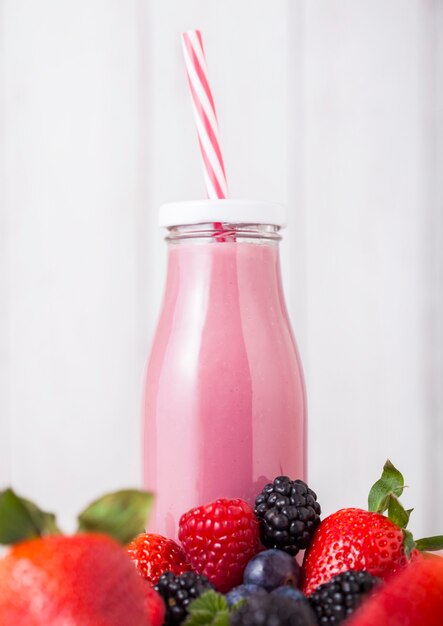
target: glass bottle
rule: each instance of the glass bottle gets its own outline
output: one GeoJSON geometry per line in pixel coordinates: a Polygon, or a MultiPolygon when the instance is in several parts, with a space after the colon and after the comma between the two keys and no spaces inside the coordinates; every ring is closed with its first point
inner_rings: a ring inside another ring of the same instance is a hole
{"type": "Polygon", "coordinates": [[[286,220],[282,206],[258,202],[219,200],[164,205],[161,210],[161,224],[167,228],[168,266],[163,304],[146,371],[143,406],[144,428],[144,486],[155,493],[155,504],[147,529],[172,538],[176,537],[180,515],[189,509],[220,497],[241,497],[253,505],[255,497],[265,484],[281,473],[304,480],[306,471],[306,401],[301,363],[287,313],[282,286],[279,255],[280,230],[286,220]]]}

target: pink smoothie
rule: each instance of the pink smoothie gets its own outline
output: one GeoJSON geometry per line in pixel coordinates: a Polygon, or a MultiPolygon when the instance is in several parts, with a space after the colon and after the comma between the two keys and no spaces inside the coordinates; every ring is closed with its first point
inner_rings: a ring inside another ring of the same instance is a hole
{"type": "Polygon", "coordinates": [[[168,275],[163,306],[146,373],[144,401],[145,487],[155,493],[155,507],[149,521],[149,530],[175,538],[180,515],[189,509],[219,497],[240,497],[251,503],[261,488],[278,474],[286,474],[293,478],[305,478],[306,408],[302,369],[287,314],[282,290],[277,242],[180,241],[169,245],[168,275]]]}

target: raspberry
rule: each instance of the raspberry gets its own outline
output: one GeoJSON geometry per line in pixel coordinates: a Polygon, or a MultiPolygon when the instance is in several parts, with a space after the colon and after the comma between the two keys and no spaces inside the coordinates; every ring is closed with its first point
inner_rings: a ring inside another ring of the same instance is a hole
{"type": "Polygon", "coordinates": [[[319,624],[327,626],[329,625],[334,626],[343,622],[346,618],[350,616],[361,603],[365,596],[375,588],[380,583],[379,579],[364,571],[355,571],[349,570],[334,577],[327,583],[320,585],[309,598],[309,602],[316,613],[319,624]]]}
{"type": "Polygon", "coordinates": [[[175,574],[180,574],[191,569],[187,561],[184,553],[177,543],[160,535],[147,533],[142,533],[135,538],[129,545],[127,549],[129,557],[133,560],[140,575],[154,585],[165,571],[171,571],[175,574]]]}
{"type": "Polygon", "coordinates": [[[283,550],[294,556],[301,550],[307,548],[315,531],[319,524],[321,509],[315,493],[301,480],[291,480],[286,476],[277,476],[273,482],[266,485],[256,499],[254,511],[260,522],[260,537],[264,546],[283,550]]]}
{"type": "Polygon", "coordinates": [[[221,592],[225,592],[236,586],[241,584],[244,570],[248,562],[260,549],[258,523],[251,507],[244,500],[222,498],[208,504],[190,510],[181,517],[179,525],[179,538],[183,546],[187,558],[195,571],[206,576],[213,585],[221,592]]]}
{"type": "Polygon", "coordinates": [[[191,571],[189,571],[179,576],[175,576],[172,572],[165,572],[160,578],[155,589],[162,597],[166,606],[166,611],[165,626],[173,626],[182,622],[186,619],[188,613],[187,608],[191,601],[197,598],[205,592],[213,588],[206,577],[199,575],[191,571]]]}

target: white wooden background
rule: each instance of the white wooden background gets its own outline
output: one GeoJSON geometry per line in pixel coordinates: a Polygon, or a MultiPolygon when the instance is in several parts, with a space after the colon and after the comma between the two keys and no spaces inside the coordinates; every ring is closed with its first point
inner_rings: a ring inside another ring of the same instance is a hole
{"type": "Polygon", "coordinates": [[[414,529],[420,534],[443,531],[443,500],[439,486],[443,478],[443,217],[443,0],[125,0],[0,0],[0,487],[12,483],[16,489],[59,513],[69,529],[75,511],[102,491],[139,483],[141,469],[139,407],[142,372],[158,309],[164,277],[164,245],[156,226],[156,209],[162,201],[205,196],[179,40],[181,30],[201,27],[217,104],[232,196],[277,200],[289,204],[292,218],[282,248],[285,289],[305,368],[309,401],[310,479],[327,512],[346,505],[364,505],[366,494],[387,455],[404,470],[410,487],[406,503],[416,506],[414,529]]]}

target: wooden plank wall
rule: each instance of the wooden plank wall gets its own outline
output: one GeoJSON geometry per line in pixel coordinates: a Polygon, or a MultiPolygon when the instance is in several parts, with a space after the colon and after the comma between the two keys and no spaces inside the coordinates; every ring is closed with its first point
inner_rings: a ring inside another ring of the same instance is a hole
{"type": "Polygon", "coordinates": [[[0,0],[0,485],[9,484],[60,513],[67,528],[72,527],[74,512],[103,490],[140,483],[139,403],[142,372],[161,297],[165,268],[164,245],[156,226],[156,209],[163,201],[204,197],[197,144],[181,56],[179,32],[194,27],[202,28],[218,111],[231,196],[280,200],[290,206],[290,224],[282,245],[283,271],[288,304],[305,366],[310,412],[310,478],[328,512],[345,505],[364,505],[366,494],[387,455],[405,471],[410,489],[406,500],[414,507],[416,533],[438,533],[443,526],[443,505],[435,499],[434,485],[443,478],[442,385],[442,243],[442,121],[443,5],[442,1],[396,0],[327,1],[151,0],[112,1],[0,0]]]}

